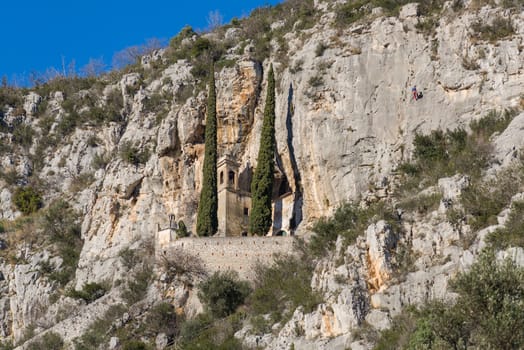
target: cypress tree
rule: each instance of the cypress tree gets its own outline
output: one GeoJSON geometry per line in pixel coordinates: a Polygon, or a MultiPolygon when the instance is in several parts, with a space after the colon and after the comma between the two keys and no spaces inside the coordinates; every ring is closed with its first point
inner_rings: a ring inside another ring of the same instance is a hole
{"type": "Polygon", "coordinates": [[[214,68],[212,65],[210,77],[205,134],[205,151],[203,169],[203,184],[199,204],[196,229],[199,236],[210,236],[216,234],[218,227],[218,222],[217,213],[218,205],[217,182],[217,128],[216,105],[216,98],[214,74],[214,68]]]}
{"type": "Polygon", "coordinates": [[[257,164],[251,185],[252,205],[249,226],[249,231],[254,234],[261,235],[266,235],[272,224],[272,208],[271,204],[273,188],[274,166],[274,157],[276,149],[275,132],[275,82],[272,64],[269,70],[266,102],[264,112],[264,117],[259,151],[257,160],[257,164]]]}

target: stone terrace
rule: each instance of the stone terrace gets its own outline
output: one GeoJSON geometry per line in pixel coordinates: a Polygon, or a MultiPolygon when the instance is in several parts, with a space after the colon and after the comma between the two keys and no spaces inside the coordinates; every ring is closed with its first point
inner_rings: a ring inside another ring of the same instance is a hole
{"type": "Polygon", "coordinates": [[[182,238],[171,241],[157,241],[156,253],[157,257],[164,256],[168,258],[176,258],[172,255],[181,249],[202,259],[205,268],[209,272],[232,270],[237,271],[241,278],[250,280],[254,277],[253,273],[253,269],[257,262],[268,265],[272,263],[275,254],[284,254],[293,252],[293,245],[295,238],[291,236],[285,236],[281,237],[221,237],[199,238],[182,238]]]}

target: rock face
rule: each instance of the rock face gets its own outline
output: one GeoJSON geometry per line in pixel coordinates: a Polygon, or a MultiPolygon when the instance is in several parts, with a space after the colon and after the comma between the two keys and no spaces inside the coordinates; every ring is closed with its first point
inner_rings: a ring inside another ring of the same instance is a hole
{"type": "MultiPolygon", "coordinates": [[[[509,16],[505,11],[488,7],[441,19],[431,36],[414,28],[421,19],[416,3],[402,8],[399,18],[382,16],[383,11],[373,10],[374,19],[341,30],[333,27],[327,2],[315,1],[322,19],[308,32],[285,34],[290,65],[281,64],[275,54],[261,64],[249,59],[245,54],[230,53],[236,64],[216,72],[219,155],[232,154],[241,164],[240,173],[250,174],[256,166],[264,102],[267,67],[273,62],[277,73],[276,128],[278,170],[291,194],[282,201],[282,227],[301,234],[318,218],[331,214],[340,203],[361,199],[370,187],[380,187],[393,178],[395,168],[410,157],[414,136],[431,130],[464,127],[493,109],[522,108],[522,87],[524,83],[524,13],[510,14],[517,33],[495,44],[471,38],[471,24],[479,18],[488,19],[496,15],[509,16]],[[415,102],[409,95],[414,84],[425,96],[415,102]],[[479,68],[471,70],[464,62],[473,60],[479,68]],[[320,43],[326,47],[321,56],[315,52],[320,43]]],[[[145,80],[141,72],[127,74],[100,92],[102,106],[115,90],[123,100],[121,108],[126,123],[107,122],[104,126],[84,125],[65,138],[57,149],[42,152],[43,165],[41,171],[47,182],[46,201],[66,194],[83,215],[82,230],[83,246],[76,276],[70,287],[80,288],[90,282],[117,284],[130,274],[121,256],[124,249],[145,250],[153,244],[158,227],[167,228],[170,213],[193,231],[202,172],[206,90],[193,89],[186,99],[183,92],[198,85],[191,73],[191,65],[182,59],[162,70],[157,78],[145,80]],[[150,153],[147,161],[132,165],[119,156],[127,143],[150,153]],[[169,98],[165,115],[145,109],[147,100],[160,93],[169,98]],[[93,181],[77,191],[71,190],[86,173],[93,181]],[[94,166],[103,156],[109,159],[103,166],[94,166]]],[[[342,257],[343,263],[334,258],[320,261],[311,285],[324,294],[325,302],[312,314],[297,310],[276,335],[258,339],[242,334],[248,344],[280,350],[294,344],[297,349],[326,349],[365,348],[350,332],[365,321],[379,330],[388,327],[391,318],[405,305],[436,297],[449,297],[446,287],[450,276],[470,265],[477,246],[465,250],[454,245],[461,235],[455,228],[434,218],[445,214],[445,204],[437,211],[408,227],[410,248],[417,257],[412,270],[400,281],[391,274],[394,257],[389,253],[403,240],[383,221],[375,222],[355,244],[345,248],[339,240],[336,253],[342,257]]],[[[52,313],[48,295],[57,289],[36,272],[39,256],[32,254],[26,264],[11,265],[4,261],[0,268],[5,280],[0,282],[3,293],[0,302],[0,335],[20,340],[26,327],[52,313]]],[[[121,301],[117,287],[102,300],[82,307],[70,320],[45,325],[70,340],[80,335],[109,304],[121,301]]],[[[508,163],[522,145],[522,112],[504,133],[495,137],[496,157],[500,164],[508,163]]],[[[24,150],[0,159],[3,169],[14,169],[25,180],[35,160],[24,150]]],[[[0,179],[0,218],[12,220],[20,215],[11,204],[13,189],[0,179]]],[[[445,199],[455,200],[468,182],[467,177],[442,179],[438,185],[445,199]]],[[[52,119],[50,130],[56,130],[66,114],[62,106],[64,93],[56,92],[47,97],[52,119]]],[[[42,97],[32,92],[25,97],[23,121],[39,131],[42,127],[34,116],[42,97]]],[[[186,285],[176,290],[178,305],[189,314],[202,307],[186,285]]],[[[149,69],[166,54],[162,50],[143,60],[143,69],[149,69]]],[[[152,286],[149,299],[157,300],[162,292],[152,286]]],[[[9,123],[19,117],[7,112],[5,119],[9,123]]],[[[507,252],[521,261],[523,252],[507,252]]],[[[61,300],[61,304],[76,307],[73,302],[61,300]]],[[[228,30],[228,37],[236,37],[234,31],[228,30]]],[[[159,337],[158,344],[165,344],[165,338],[159,337]]]]}
{"type": "Polygon", "coordinates": [[[369,226],[366,232],[366,240],[368,247],[367,260],[368,276],[368,281],[367,281],[370,291],[374,292],[381,289],[391,277],[392,271],[392,258],[391,253],[396,248],[397,242],[397,238],[393,232],[391,226],[382,220],[373,225],[369,226]]]}

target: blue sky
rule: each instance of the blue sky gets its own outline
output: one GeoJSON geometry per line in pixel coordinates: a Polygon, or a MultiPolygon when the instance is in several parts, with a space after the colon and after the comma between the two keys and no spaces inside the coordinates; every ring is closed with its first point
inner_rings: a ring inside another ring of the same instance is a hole
{"type": "Polygon", "coordinates": [[[77,69],[85,65],[90,58],[102,58],[106,64],[110,65],[114,53],[130,46],[143,44],[147,39],[154,38],[169,39],[178,33],[183,26],[190,25],[196,29],[205,29],[208,25],[208,16],[211,11],[219,11],[226,24],[232,18],[248,15],[252,9],[265,5],[272,5],[282,2],[281,0],[224,0],[220,1],[202,0],[184,1],[170,0],[150,0],[144,1],[104,0],[77,1],[71,0],[27,0],[23,1],[6,1],[1,5],[0,38],[2,49],[0,56],[0,76],[7,76],[11,83],[16,83],[33,71],[42,72],[51,67],[62,68],[62,58],[66,64],[74,60],[77,69]]]}

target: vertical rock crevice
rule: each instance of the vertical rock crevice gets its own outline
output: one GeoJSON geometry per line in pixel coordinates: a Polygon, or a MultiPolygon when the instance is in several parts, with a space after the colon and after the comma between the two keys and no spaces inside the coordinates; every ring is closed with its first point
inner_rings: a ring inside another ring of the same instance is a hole
{"type": "Polygon", "coordinates": [[[294,107],[293,103],[294,91],[292,83],[290,83],[288,91],[287,107],[286,120],[287,138],[286,138],[293,175],[295,187],[294,191],[293,212],[290,222],[290,228],[293,230],[299,225],[303,217],[302,211],[303,199],[303,193],[301,180],[301,176],[297,162],[293,142],[293,123],[294,107]]]}

